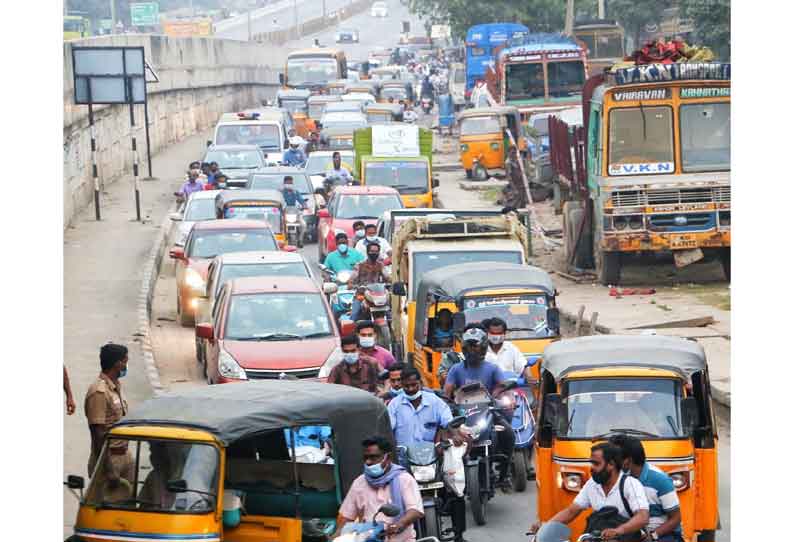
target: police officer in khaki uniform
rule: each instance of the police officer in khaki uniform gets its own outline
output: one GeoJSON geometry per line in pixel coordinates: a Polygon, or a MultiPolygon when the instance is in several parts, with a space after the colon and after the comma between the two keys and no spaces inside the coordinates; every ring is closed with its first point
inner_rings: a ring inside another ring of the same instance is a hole
{"type": "MultiPolygon", "coordinates": [[[[107,433],[110,427],[121,419],[127,413],[127,404],[123,397],[119,379],[126,375],[128,358],[128,348],[122,345],[109,343],[101,347],[100,353],[101,371],[97,379],[89,388],[85,397],[84,408],[89,426],[91,438],[91,451],[88,463],[89,477],[93,473],[107,433]]],[[[110,445],[103,470],[103,474],[111,489],[118,487],[120,477],[131,483],[133,479],[133,461],[126,442],[116,442],[110,445]]]]}

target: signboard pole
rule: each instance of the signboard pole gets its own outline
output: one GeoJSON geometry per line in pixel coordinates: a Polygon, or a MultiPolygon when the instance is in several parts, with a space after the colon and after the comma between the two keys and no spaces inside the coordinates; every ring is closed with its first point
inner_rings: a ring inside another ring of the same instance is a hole
{"type": "Polygon", "coordinates": [[[137,148],[137,143],[135,133],[135,126],[134,105],[132,93],[132,81],[129,77],[127,81],[129,97],[130,127],[131,125],[131,142],[133,158],[133,174],[135,198],[136,216],[137,221],[141,222],[140,199],[139,169],[139,160],[137,148]]]}
{"type": "Polygon", "coordinates": [[[96,141],[96,134],[94,122],[93,108],[90,99],[90,85],[88,91],[89,96],[88,113],[90,132],[91,159],[92,165],[92,173],[94,188],[94,197],[95,217],[97,221],[101,221],[99,194],[99,186],[98,169],[96,161],[97,148],[96,141]]]}

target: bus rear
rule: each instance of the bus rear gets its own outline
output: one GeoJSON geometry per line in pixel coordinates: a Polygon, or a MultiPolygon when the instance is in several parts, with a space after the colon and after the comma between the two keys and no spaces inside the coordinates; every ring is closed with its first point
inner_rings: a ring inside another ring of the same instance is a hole
{"type": "Polygon", "coordinates": [[[514,23],[493,23],[472,26],[468,31],[466,38],[466,83],[465,94],[468,99],[477,81],[484,81],[487,68],[494,66],[495,53],[494,49],[509,41],[521,39],[530,33],[528,28],[523,25],[514,23]]]}

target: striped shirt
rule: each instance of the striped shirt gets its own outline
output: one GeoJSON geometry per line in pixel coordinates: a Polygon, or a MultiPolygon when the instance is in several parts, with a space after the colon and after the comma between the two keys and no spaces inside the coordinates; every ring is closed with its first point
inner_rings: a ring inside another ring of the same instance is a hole
{"type": "MultiPolygon", "coordinates": [[[[680,507],[679,500],[671,478],[671,477],[658,468],[646,462],[643,466],[639,479],[643,486],[649,503],[649,513],[650,517],[648,525],[648,530],[654,530],[667,520],[670,512],[674,511],[680,507]]],[[[674,532],[681,534],[681,525],[679,525],[674,532]]]]}

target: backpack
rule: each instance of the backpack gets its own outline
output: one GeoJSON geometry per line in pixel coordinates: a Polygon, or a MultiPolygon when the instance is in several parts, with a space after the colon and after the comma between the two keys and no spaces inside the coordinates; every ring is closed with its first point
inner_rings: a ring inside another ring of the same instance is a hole
{"type": "MultiPolygon", "coordinates": [[[[629,518],[624,517],[615,506],[606,506],[592,513],[587,519],[585,530],[586,533],[600,532],[609,528],[616,528],[626,522],[629,518]]],[[[624,506],[630,517],[633,516],[633,512],[624,494],[624,487],[627,475],[623,475],[619,483],[619,492],[624,506]]],[[[619,540],[626,542],[640,542],[642,539],[641,531],[623,536],[619,540]]]]}

